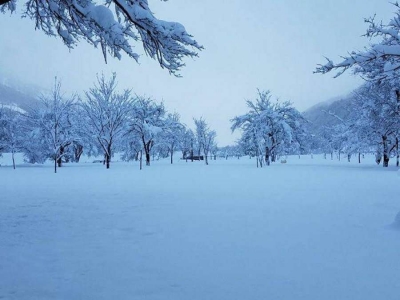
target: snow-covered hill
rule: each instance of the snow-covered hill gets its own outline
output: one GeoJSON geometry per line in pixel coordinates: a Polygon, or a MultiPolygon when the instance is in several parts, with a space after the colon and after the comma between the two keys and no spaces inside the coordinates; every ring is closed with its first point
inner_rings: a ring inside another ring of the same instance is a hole
{"type": "Polygon", "coordinates": [[[327,112],[331,112],[335,114],[344,119],[351,113],[349,109],[352,99],[352,95],[347,95],[347,96],[331,98],[331,99],[319,103],[306,110],[303,114],[307,120],[311,122],[313,127],[317,128],[321,128],[323,126],[331,126],[337,124],[339,121],[334,117],[330,116],[327,112]]]}
{"type": "Polygon", "coordinates": [[[10,106],[16,106],[24,110],[28,110],[36,105],[38,97],[43,90],[41,88],[22,83],[15,79],[11,78],[5,76],[0,74],[0,105],[2,104],[10,106]]]}
{"type": "Polygon", "coordinates": [[[329,114],[332,113],[340,117],[341,119],[346,120],[350,114],[350,108],[352,100],[352,94],[345,96],[332,98],[326,101],[321,102],[313,106],[307,110],[303,112],[303,116],[310,122],[307,125],[307,131],[312,134],[317,136],[321,134],[325,128],[329,128],[334,126],[340,123],[339,119],[329,114]]]}

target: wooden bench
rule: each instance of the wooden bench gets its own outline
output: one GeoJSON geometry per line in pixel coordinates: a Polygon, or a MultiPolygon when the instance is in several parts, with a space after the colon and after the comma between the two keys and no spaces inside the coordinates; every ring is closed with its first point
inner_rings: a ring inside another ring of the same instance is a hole
{"type": "Polygon", "coordinates": [[[200,155],[202,156],[191,156],[183,158],[183,159],[188,160],[204,160],[204,156],[200,155]]]}

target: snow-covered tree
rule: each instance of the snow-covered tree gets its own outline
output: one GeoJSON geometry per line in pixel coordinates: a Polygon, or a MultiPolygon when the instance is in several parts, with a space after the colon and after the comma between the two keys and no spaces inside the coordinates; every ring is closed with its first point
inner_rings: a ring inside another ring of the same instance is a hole
{"type": "Polygon", "coordinates": [[[247,155],[250,157],[256,157],[257,168],[260,163],[262,168],[263,158],[263,140],[259,133],[260,131],[256,126],[255,122],[247,122],[241,126],[242,131],[242,135],[238,141],[238,145],[245,155],[247,155]]]}
{"type": "MultiPolygon", "coordinates": [[[[333,161],[334,147],[333,130],[331,126],[326,126],[324,125],[319,129],[317,137],[318,141],[318,146],[317,146],[324,155],[324,156],[326,160],[327,154],[330,154],[331,161],[332,159],[333,161]]],[[[314,149],[316,148],[312,148],[310,149],[314,149]]]]}
{"type": "MultiPolygon", "coordinates": [[[[197,43],[181,24],[174,22],[169,22],[157,19],[150,9],[147,0],[105,0],[100,2],[92,0],[24,0],[23,16],[32,19],[35,23],[35,28],[44,31],[47,35],[60,37],[66,46],[72,49],[82,39],[96,47],[101,47],[105,60],[107,59],[107,52],[114,57],[121,58],[121,54],[125,53],[137,61],[139,57],[132,44],[138,42],[142,43],[145,53],[153,59],[157,59],[161,67],[176,75],[184,64],[182,61],[184,57],[197,57],[197,51],[203,48],[197,43]]],[[[0,0],[0,12],[15,11],[17,0],[0,0]]]]}
{"type": "Polygon", "coordinates": [[[124,138],[122,144],[121,148],[122,152],[122,158],[124,161],[139,160],[140,156],[140,152],[142,151],[143,147],[141,140],[137,137],[135,139],[135,136],[129,135],[129,138],[124,138]]]}
{"type": "Polygon", "coordinates": [[[394,18],[387,23],[380,22],[376,22],[373,17],[364,20],[369,26],[365,35],[368,38],[376,38],[381,40],[377,43],[373,43],[362,51],[353,51],[343,57],[342,61],[335,63],[331,60],[327,58],[328,63],[319,65],[315,72],[324,74],[334,70],[338,71],[335,77],[339,76],[349,69],[352,69],[355,74],[360,74],[362,77],[378,81],[384,81],[398,78],[400,74],[400,5],[396,2],[394,4],[397,10],[394,18]]]}
{"type": "MultiPolygon", "coordinates": [[[[400,6],[397,2],[392,4],[398,9],[394,17],[387,23],[375,21],[374,17],[365,20],[369,25],[365,36],[371,39],[378,40],[378,42],[374,42],[362,51],[353,51],[343,57],[342,61],[335,63],[329,58],[327,63],[319,65],[315,72],[324,74],[335,70],[339,72],[333,77],[338,77],[348,69],[352,69],[354,73],[374,82],[373,93],[375,93],[378,85],[384,85],[388,84],[392,85],[392,96],[386,97],[385,101],[393,102],[395,107],[392,111],[396,111],[397,119],[399,119],[400,103],[400,89],[398,83],[398,79],[400,75],[400,6]],[[391,101],[388,99],[395,99],[391,101]]],[[[393,125],[391,129],[380,131],[383,146],[384,158],[384,166],[387,166],[389,159],[389,150],[387,135],[393,131],[393,125]]],[[[398,150],[398,133],[397,131],[396,142],[396,147],[398,150]]],[[[364,121],[369,118],[363,118],[364,121]]],[[[380,107],[375,108],[380,110],[380,107]]],[[[381,160],[378,157],[377,161],[381,160]]]]}
{"type": "Polygon", "coordinates": [[[258,90],[258,97],[254,102],[249,100],[247,102],[250,111],[241,116],[237,116],[231,120],[232,124],[232,132],[240,128],[243,132],[243,137],[242,142],[246,140],[249,145],[247,151],[252,151],[257,157],[262,165],[262,153],[265,153],[265,161],[269,166],[270,160],[275,161],[277,155],[285,153],[294,140],[293,134],[301,132],[301,125],[303,118],[301,114],[293,107],[291,102],[287,101],[281,103],[278,101],[272,101],[272,96],[270,91],[262,91],[258,90]]]}
{"type": "Polygon", "coordinates": [[[152,99],[138,96],[135,101],[134,108],[130,114],[128,125],[129,126],[127,138],[137,139],[141,140],[143,148],[145,153],[146,165],[150,166],[151,151],[157,138],[163,130],[165,125],[165,114],[166,112],[163,103],[159,104],[153,101],[152,99]]]}
{"type": "Polygon", "coordinates": [[[104,75],[97,77],[97,84],[85,93],[86,97],[80,100],[80,105],[83,110],[84,120],[86,135],[103,153],[107,170],[110,166],[110,163],[115,144],[118,143],[127,129],[127,120],[128,116],[132,111],[132,107],[133,101],[129,90],[126,90],[122,93],[118,93],[116,89],[117,85],[115,72],[110,79],[106,80],[104,75]]]}
{"type": "Polygon", "coordinates": [[[398,105],[398,98],[396,94],[396,90],[398,85],[394,79],[390,81],[376,82],[368,82],[355,91],[353,93],[345,109],[346,113],[341,112],[340,116],[334,111],[325,111],[326,117],[336,121],[333,125],[323,127],[316,133],[321,140],[323,152],[336,151],[340,159],[342,154],[347,154],[348,161],[353,154],[358,154],[359,162],[362,153],[376,151],[376,161],[379,165],[383,157],[383,166],[387,167],[391,155],[398,153],[398,139],[400,127],[400,109],[398,105]]]}
{"type": "Polygon", "coordinates": [[[220,147],[218,150],[219,156],[221,156],[225,157],[226,161],[229,157],[235,157],[239,160],[241,156],[245,155],[244,150],[241,146],[240,143],[236,143],[235,145],[229,145],[224,147],[220,147]]]}
{"type": "Polygon", "coordinates": [[[15,153],[22,151],[24,143],[26,137],[26,133],[23,126],[22,127],[23,118],[21,113],[17,107],[10,107],[0,106],[0,156],[2,151],[6,151],[12,154],[12,158],[13,168],[16,169],[15,162],[15,153]]]}
{"type": "Polygon", "coordinates": [[[216,132],[210,129],[208,125],[204,119],[200,118],[201,119],[194,119],[194,121],[196,128],[196,136],[199,146],[199,148],[203,151],[205,158],[205,162],[207,166],[208,164],[208,156],[212,148],[216,146],[215,144],[216,132]]]}
{"type": "Polygon", "coordinates": [[[61,92],[61,83],[56,79],[53,89],[50,94],[41,96],[39,105],[26,115],[27,117],[26,123],[28,128],[30,128],[30,135],[31,140],[27,143],[35,144],[30,141],[36,141],[36,151],[39,150],[41,153],[34,154],[31,150],[35,150],[35,146],[25,146],[25,155],[29,158],[32,154],[42,162],[49,157],[54,161],[54,172],[57,173],[57,166],[61,167],[63,158],[66,152],[67,147],[71,145],[74,139],[74,127],[71,119],[74,111],[75,101],[75,95],[67,99],[61,92]],[[43,155],[45,157],[38,158],[43,155]]]}
{"type": "Polygon", "coordinates": [[[162,142],[166,147],[170,155],[170,161],[173,165],[173,157],[174,151],[176,151],[178,147],[183,135],[185,131],[185,127],[180,123],[180,116],[176,112],[172,114],[168,114],[167,118],[165,119],[164,128],[161,135],[162,142]]]}
{"type": "Polygon", "coordinates": [[[354,105],[356,110],[359,111],[356,126],[357,130],[362,133],[364,144],[367,140],[370,145],[378,147],[377,156],[377,163],[380,159],[380,152],[383,156],[383,166],[388,167],[391,152],[395,152],[397,159],[396,165],[399,165],[399,153],[398,148],[400,129],[400,108],[398,102],[398,98],[396,94],[397,84],[395,85],[388,81],[379,84],[375,83],[367,83],[360,88],[354,93],[355,97],[354,105]]]}
{"type": "Polygon", "coordinates": [[[192,130],[190,129],[185,129],[182,135],[179,143],[179,147],[182,153],[182,158],[187,160],[188,156],[189,157],[193,160],[193,156],[195,136],[192,130]]]}

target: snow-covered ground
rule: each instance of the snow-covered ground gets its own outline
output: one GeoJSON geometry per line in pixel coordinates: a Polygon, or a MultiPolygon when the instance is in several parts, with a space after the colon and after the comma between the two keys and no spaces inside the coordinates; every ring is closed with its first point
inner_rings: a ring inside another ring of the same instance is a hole
{"type": "Polygon", "coordinates": [[[0,299],[147,299],[217,300],[230,299],[269,299],[400,300],[400,228],[391,225],[400,209],[400,179],[394,166],[387,169],[374,165],[372,158],[360,164],[325,160],[320,157],[289,158],[286,164],[275,164],[268,168],[256,169],[254,159],[247,158],[211,161],[209,167],[200,162],[177,161],[169,166],[168,160],[158,161],[140,171],[136,163],[114,163],[108,171],[101,164],[85,163],[67,165],[54,174],[51,165],[37,166],[19,165],[15,171],[9,165],[9,158],[4,156],[0,169],[0,299]]]}

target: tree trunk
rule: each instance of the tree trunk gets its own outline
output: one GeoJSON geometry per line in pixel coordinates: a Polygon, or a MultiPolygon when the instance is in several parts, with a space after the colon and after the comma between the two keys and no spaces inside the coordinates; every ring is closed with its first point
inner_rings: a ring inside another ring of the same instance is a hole
{"type": "Polygon", "coordinates": [[[74,159],[76,163],[78,163],[83,152],[83,146],[78,144],[77,143],[74,147],[74,159]]]}
{"type": "Polygon", "coordinates": [[[146,160],[146,166],[150,166],[150,162],[151,158],[150,153],[149,154],[147,148],[146,150],[145,156],[146,160]]]}
{"type": "Polygon", "coordinates": [[[110,167],[110,155],[106,155],[106,169],[109,169],[110,167]]]}
{"type": "Polygon", "coordinates": [[[64,152],[64,147],[62,146],[60,146],[59,152],[59,156],[57,160],[57,164],[59,168],[62,167],[62,156],[64,152]]]}
{"type": "MultiPolygon", "coordinates": [[[[398,168],[400,164],[399,163],[400,156],[399,151],[399,139],[400,138],[396,137],[396,165],[398,168]]],[[[396,90],[397,106],[397,118],[399,118],[400,116],[400,90],[396,90]]],[[[397,135],[399,132],[398,130],[397,135]]]]}
{"type": "Polygon", "coordinates": [[[275,151],[271,151],[271,162],[276,162],[276,155],[275,151]]]}
{"type": "Polygon", "coordinates": [[[16,169],[15,162],[15,157],[14,156],[15,152],[16,151],[12,150],[12,155],[13,169],[15,170],[16,169]]]}
{"type": "Polygon", "coordinates": [[[194,153],[193,146],[193,139],[191,139],[191,148],[190,152],[191,158],[191,162],[193,162],[193,157],[194,153]]]}
{"type": "Polygon", "coordinates": [[[396,166],[399,167],[399,161],[400,157],[399,148],[399,140],[396,136],[396,166]]]}
{"type": "Polygon", "coordinates": [[[358,156],[358,162],[361,163],[361,154],[359,151],[358,156]]]}
{"type": "Polygon", "coordinates": [[[173,164],[173,154],[174,150],[173,152],[173,146],[171,149],[171,153],[170,160],[171,164],[173,164]]]}
{"type": "Polygon", "coordinates": [[[377,149],[377,151],[375,155],[375,161],[377,164],[378,165],[380,164],[382,157],[382,153],[381,155],[380,149],[377,149]]]}
{"type": "Polygon", "coordinates": [[[331,153],[331,160],[333,160],[333,150],[331,153]]]}
{"type": "Polygon", "coordinates": [[[348,160],[349,163],[351,159],[351,154],[348,154],[347,158],[348,160]]]}
{"type": "Polygon", "coordinates": [[[145,154],[146,166],[150,166],[151,155],[150,154],[151,145],[152,141],[151,140],[146,143],[144,136],[142,136],[143,150],[144,148],[145,154]]]}
{"type": "Polygon", "coordinates": [[[267,165],[269,166],[270,164],[270,151],[269,147],[266,147],[265,152],[265,160],[267,165]]]}
{"type": "Polygon", "coordinates": [[[55,154],[54,161],[54,173],[57,173],[57,161],[56,156],[55,154]]]}
{"type": "Polygon", "coordinates": [[[110,168],[111,152],[111,144],[112,143],[108,144],[107,148],[106,159],[106,169],[109,169],[110,168]]]}
{"type": "Polygon", "coordinates": [[[266,161],[267,165],[269,166],[271,161],[272,162],[275,162],[276,156],[275,152],[276,146],[277,146],[275,142],[275,138],[274,135],[271,135],[271,149],[268,149],[270,159],[270,161],[266,161]]]}
{"type": "Polygon", "coordinates": [[[182,150],[182,158],[186,160],[187,163],[187,157],[186,150],[182,150]]]}
{"type": "Polygon", "coordinates": [[[387,136],[382,136],[383,148],[383,167],[388,167],[390,157],[389,156],[389,152],[387,136]]]}
{"type": "Polygon", "coordinates": [[[144,151],[140,150],[140,170],[142,170],[142,156],[143,152],[144,151]]]}
{"type": "Polygon", "coordinates": [[[259,166],[259,159],[258,148],[256,151],[256,159],[257,169],[259,166]]]}

